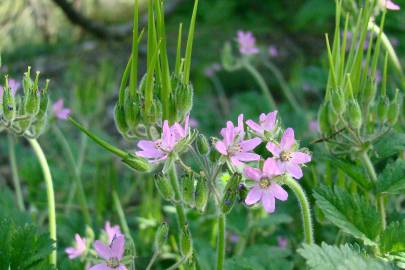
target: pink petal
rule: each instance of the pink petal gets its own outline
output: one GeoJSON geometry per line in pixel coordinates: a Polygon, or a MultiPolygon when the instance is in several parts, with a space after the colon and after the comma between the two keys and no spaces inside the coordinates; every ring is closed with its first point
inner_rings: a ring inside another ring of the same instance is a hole
{"type": "Polygon", "coordinates": [[[247,196],[245,200],[245,202],[247,205],[251,205],[256,203],[261,199],[263,194],[263,190],[261,190],[259,186],[255,186],[249,191],[247,196]]]}
{"type": "Polygon", "coordinates": [[[243,172],[245,177],[249,179],[256,180],[254,181],[259,181],[261,179],[262,175],[261,171],[258,169],[247,166],[246,165],[243,172]]]}
{"type": "Polygon", "coordinates": [[[272,192],[267,191],[265,192],[263,192],[262,199],[262,203],[265,210],[269,213],[273,213],[275,210],[275,197],[270,193],[272,192]]]}
{"type": "Polygon", "coordinates": [[[190,116],[188,113],[185,119],[184,127],[185,135],[187,135],[189,131],[190,123],[189,125],[190,121],[190,116]]]}
{"type": "Polygon", "coordinates": [[[102,258],[106,260],[110,259],[112,256],[112,252],[110,248],[102,243],[101,241],[97,240],[96,240],[94,244],[94,247],[98,255],[102,258]]]}
{"type": "Polygon", "coordinates": [[[292,128],[287,128],[282,137],[280,144],[281,149],[285,150],[289,150],[293,146],[295,142],[294,131],[292,128]]]}
{"type": "Polygon", "coordinates": [[[226,155],[228,154],[227,152],[227,148],[224,142],[222,141],[217,141],[215,144],[215,146],[216,150],[222,154],[222,155],[226,155]]]}
{"type": "Polygon", "coordinates": [[[125,249],[125,237],[121,235],[122,236],[116,236],[113,240],[111,244],[111,253],[112,257],[114,257],[120,260],[121,259],[122,259],[125,249]]]}
{"type": "Polygon", "coordinates": [[[56,111],[60,111],[63,108],[64,104],[64,100],[62,99],[60,99],[56,101],[53,105],[53,111],[58,112],[56,111]]]}
{"type": "Polygon", "coordinates": [[[260,160],[260,155],[252,153],[238,153],[234,155],[233,156],[233,157],[240,161],[242,161],[246,162],[260,160]]]}
{"type": "Polygon", "coordinates": [[[147,149],[149,150],[137,151],[136,150],[135,154],[140,157],[149,158],[147,159],[154,158],[161,158],[165,156],[166,154],[163,152],[159,151],[156,149],[147,149]]]}
{"type": "Polygon", "coordinates": [[[226,145],[230,145],[233,141],[235,136],[234,133],[234,128],[235,130],[233,123],[230,121],[228,121],[227,124],[227,126],[225,130],[224,142],[226,145]]]}
{"type": "Polygon", "coordinates": [[[140,140],[137,145],[137,146],[143,150],[156,149],[156,143],[154,141],[144,140],[140,140]]]}
{"type": "Polygon", "coordinates": [[[279,185],[275,183],[272,183],[269,188],[274,197],[282,201],[286,201],[288,198],[288,193],[279,185]]]}
{"type": "Polygon", "coordinates": [[[385,5],[387,9],[392,10],[400,10],[400,6],[396,4],[390,0],[386,0],[386,4],[385,5]]]}
{"type": "Polygon", "coordinates": [[[256,148],[261,142],[262,140],[259,138],[252,138],[254,139],[246,140],[242,141],[240,144],[241,148],[243,152],[247,152],[252,150],[256,148]]]}
{"type": "Polygon", "coordinates": [[[268,142],[266,146],[267,150],[271,152],[274,157],[279,157],[280,154],[282,150],[280,147],[275,144],[271,142],[268,142]]]}
{"type": "Polygon", "coordinates": [[[296,164],[300,164],[307,163],[311,161],[311,156],[306,153],[300,152],[295,152],[293,153],[292,153],[290,162],[292,162],[296,164]]]}
{"type": "Polygon", "coordinates": [[[286,169],[287,171],[293,178],[298,179],[302,178],[303,177],[303,173],[301,167],[298,165],[290,162],[286,164],[286,169]]]}
{"type": "Polygon", "coordinates": [[[89,270],[115,270],[111,268],[106,265],[106,263],[103,263],[95,265],[88,269],[89,270]]]}
{"type": "Polygon", "coordinates": [[[259,134],[263,134],[264,132],[263,128],[258,124],[251,120],[247,120],[246,123],[250,128],[251,129],[255,132],[259,134]]]}
{"type": "Polygon", "coordinates": [[[259,121],[262,123],[263,122],[265,122],[267,117],[265,113],[261,113],[259,117],[259,121]]]}
{"type": "Polygon", "coordinates": [[[244,120],[243,122],[244,115],[242,114],[241,113],[238,117],[238,128],[237,126],[238,132],[243,133],[244,133],[244,122],[243,124],[244,120]]]}
{"type": "Polygon", "coordinates": [[[125,267],[127,266],[125,266],[121,264],[120,264],[118,268],[118,270],[129,270],[125,267]]]}
{"type": "Polygon", "coordinates": [[[264,128],[268,131],[272,131],[274,129],[276,122],[277,115],[277,111],[275,111],[270,113],[266,116],[266,117],[262,124],[264,128]]]}
{"type": "Polygon", "coordinates": [[[231,157],[230,159],[232,164],[237,167],[239,166],[243,166],[244,164],[235,157],[231,157]]]}
{"type": "Polygon", "coordinates": [[[282,174],[281,173],[280,169],[278,166],[276,161],[272,158],[268,158],[264,163],[263,168],[263,173],[270,177],[271,177],[282,174]]]}

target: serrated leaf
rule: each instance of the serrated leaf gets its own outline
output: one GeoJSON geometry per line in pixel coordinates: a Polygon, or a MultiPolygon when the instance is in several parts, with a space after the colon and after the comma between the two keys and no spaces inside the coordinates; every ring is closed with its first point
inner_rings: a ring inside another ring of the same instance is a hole
{"type": "Polygon", "coordinates": [[[389,224],[385,231],[381,233],[380,240],[380,249],[382,253],[405,252],[405,220],[402,220],[402,222],[394,222],[389,224]]]}
{"type": "Polygon", "coordinates": [[[396,154],[404,149],[405,149],[405,134],[401,134],[393,132],[391,132],[383,137],[375,144],[374,148],[376,152],[376,158],[379,159],[384,159],[388,157],[396,154]]]}
{"type": "Polygon", "coordinates": [[[319,246],[314,244],[310,245],[304,244],[302,248],[298,249],[298,253],[305,258],[307,264],[311,270],[350,270],[357,269],[388,270],[395,269],[394,267],[375,258],[367,257],[351,246],[347,245],[338,246],[334,246],[323,243],[319,246]]]}
{"type": "Polygon", "coordinates": [[[394,162],[389,164],[388,164],[381,174],[378,176],[378,180],[376,186],[376,191],[379,193],[398,193],[401,191],[405,190],[405,160],[398,160],[394,162]]]}
{"type": "Polygon", "coordinates": [[[377,245],[373,240],[379,235],[381,228],[381,222],[379,218],[379,214],[373,205],[363,197],[356,194],[350,194],[336,187],[333,189],[323,186],[317,190],[314,194],[317,204],[324,214],[327,219],[345,232],[363,241],[367,245],[377,245]]]}

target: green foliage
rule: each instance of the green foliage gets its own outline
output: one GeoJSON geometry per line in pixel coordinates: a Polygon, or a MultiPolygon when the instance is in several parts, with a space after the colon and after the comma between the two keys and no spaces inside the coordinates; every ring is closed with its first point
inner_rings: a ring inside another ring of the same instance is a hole
{"type": "Polygon", "coordinates": [[[376,153],[376,158],[381,160],[396,154],[404,149],[405,149],[405,134],[401,133],[391,132],[380,139],[374,146],[376,153]]]}
{"type": "Polygon", "coordinates": [[[395,269],[394,267],[376,259],[367,256],[363,254],[358,250],[349,245],[335,246],[329,245],[322,243],[321,247],[315,244],[311,245],[304,244],[302,248],[298,249],[298,251],[305,259],[307,264],[311,270],[322,270],[326,269],[331,270],[342,270],[363,269],[382,270],[395,269]]]}
{"type": "Polygon", "coordinates": [[[381,233],[380,238],[380,250],[382,253],[405,252],[405,220],[400,221],[402,222],[394,222],[390,224],[389,225],[384,232],[381,233]]]}
{"type": "Polygon", "coordinates": [[[379,193],[399,193],[405,189],[405,160],[398,160],[392,163],[388,164],[382,173],[378,176],[378,180],[376,184],[376,191],[379,193]]]}
{"type": "Polygon", "coordinates": [[[357,238],[363,240],[366,245],[375,245],[374,240],[379,234],[381,226],[381,222],[379,218],[379,214],[376,209],[366,198],[356,194],[351,194],[336,187],[333,190],[324,186],[316,190],[314,194],[317,204],[324,214],[327,219],[345,232],[352,235],[357,238]]]}

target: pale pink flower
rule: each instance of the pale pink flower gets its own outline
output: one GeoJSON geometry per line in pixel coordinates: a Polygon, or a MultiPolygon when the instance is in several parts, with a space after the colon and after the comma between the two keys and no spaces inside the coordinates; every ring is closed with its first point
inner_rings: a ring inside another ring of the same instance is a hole
{"type": "Polygon", "coordinates": [[[255,38],[251,32],[248,32],[238,31],[237,36],[237,41],[239,45],[239,50],[241,54],[246,55],[251,55],[259,53],[259,49],[256,46],[256,42],[255,38]]]}
{"type": "Polygon", "coordinates": [[[270,141],[265,147],[273,154],[273,158],[276,160],[278,168],[280,169],[282,173],[289,173],[293,178],[298,179],[302,178],[303,174],[301,167],[301,165],[307,163],[311,161],[311,156],[306,153],[298,151],[294,151],[294,147],[296,143],[294,136],[294,131],[292,128],[288,128],[284,133],[281,139],[280,144],[276,144],[270,141]]]}
{"type": "Polygon", "coordinates": [[[311,120],[309,123],[309,130],[314,133],[318,133],[319,131],[319,124],[317,120],[311,120]]]}
{"type": "Polygon", "coordinates": [[[125,248],[125,236],[119,236],[115,237],[110,245],[105,245],[99,240],[95,241],[94,247],[99,257],[100,257],[106,261],[93,266],[88,270],[127,270],[127,267],[121,263],[124,254],[125,248]]]}
{"type": "Polygon", "coordinates": [[[81,256],[86,250],[86,240],[85,238],[81,238],[79,234],[76,234],[75,237],[75,242],[74,247],[69,247],[65,249],[65,251],[67,254],[69,259],[72,260],[76,258],[81,256]]]}
{"type": "Polygon", "coordinates": [[[104,230],[107,235],[108,239],[108,244],[110,244],[115,237],[121,236],[123,235],[121,231],[120,226],[118,225],[111,226],[110,222],[108,220],[105,224],[104,230]]]}
{"type": "Polygon", "coordinates": [[[64,101],[63,99],[59,99],[52,105],[54,115],[59,119],[64,120],[68,119],[71,113],[71,111],[69,108],[65,108],[64,105],[64,101]]]}
{"type": "Polygon", "coordinates": [[[224,139],[215,143],[215,147],[222,155],[229,158],[233,165],[238,166],[243,165],[242,161],[243,162],[255,161],[260,159],[260,156],[252,152],[261,142],[261,138],[255,138],[247,140],[244,140],[245,133],[243,125],[243,113],[238,118],[238,125],[236,128],[231,121],[228,121],[226,128],[223,128],[220,133],[224,139]]]}
{"type": "Polygon", "coordinates": [[[265,209],[268,213],[273,213],[275,210],[275,199],[283,201],[287,200],[289,194],[273,179],[277,176],[283,174],[279,169],[275,160],[269,157],[264,163],[262,170],[250,167],[244,167],[244,173],[245,177],[254,180],[256,184],[249,192],[244,202],[248,205],[252,205],[260,201],[265,209]]]}
{"type": "Polygon", "coordinates": [[[257,123],[250,119],[246,121],[246,123],[250,128],[253,131],[260,136],[265,136],[267,132],[271,133],[274,132],[277,126],[277,111],[274,111],[267,114],[262,113],[259,118],[259,123],[257,123]]]}
{"type": "Polygon", "coordinates": [[[396,10],[394,11],[400,10],[400,6],[392,1],[390,0],[380,0],[382,5],[383,6],[387,8],[389,10],[396,10]]]}
{"type": "Polygon", "coordinates": [[[288,239],[286,237],[278,236],[277,239],[278,247],[282,248],[280,249],[285,249],[287,247],[288,243],[288,239]]]}
{"type": "Polygon", "coordinates": [[[279,52],[276,46],[272,45],[270,47],[269,45],[268,51],[269,55],[274,58],[279,56],[279,52]]]}
{"type": "Polygon", "coordinates": [[[182,140],[188,136],[189,132],[189,116],[187,116],[185,120],[184,128],[178,123],[176,123],[171,126],[170,127],[167,120],[164,121],[162,134],[160,139],[154,141],[146,140],[141,140],[138,142],[138,146],[141,150],[136,152],[136,155],[149,159],[152,162],[158,162],[167,159],[168,155],[174,151],[177,144],[182,140]]]}

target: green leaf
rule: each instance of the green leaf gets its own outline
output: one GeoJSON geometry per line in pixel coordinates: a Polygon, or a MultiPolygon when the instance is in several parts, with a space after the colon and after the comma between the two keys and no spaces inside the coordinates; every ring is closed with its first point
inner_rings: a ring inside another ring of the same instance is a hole
{"type": "Polygon", "coordinates": [[[389,224],[385,231],[381,233],[380,240],[380,249],[382,253],[405,252],[405,220],[402,220],[402,222],[393,222],[389,224]]]}
{"type": "Polygon", "coordinates": [[[388,164],[381,174],[378,176],[378,180],[376,184],[376,191],[379,193],[399,193],[405,189],[405,160],[399,160],[392,163],[388,164]]]}
{"type": "Polygon", "coordinates": [[[363,240],[366,245],[377,245],[373,240],[379,235],[381,228],[381,222],[379,218],[379,214],[374,206],[363,197],[356,194],[351,194],[336,187],[332,189],[322,185],[314,194],[317,204],[324,214],[327,219],[345,232],[359,239],[363,240]]]}
{"type": "Polygon", "coordinates": [[[376,143],[374,147],[376,151],[376,158],[379,159],[384,159],[388,157],[396,154],[400,151],[402,151],[405,147],[405,134],[401,133],[402,134],[398,133],[392,132],[383,137],[376,143]]]}
{"type": "Polygon", "coordinates": [[[304,244],[302,248],[298,249],[298,253],[305,258],[307,264],[311,270],[349,270],[358,269],[383,270],[396,269],[391,265],[383,262],[375,258],[367,257],[359,251],[348,245],[336,246],[328,245],[323,242],[321,246],[315,245],[316,244],[310,245],[304,244]]]}

